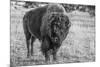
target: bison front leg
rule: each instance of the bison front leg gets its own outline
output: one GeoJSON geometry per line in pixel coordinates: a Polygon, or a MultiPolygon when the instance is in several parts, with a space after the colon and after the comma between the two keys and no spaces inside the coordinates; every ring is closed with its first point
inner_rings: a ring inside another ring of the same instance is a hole
{"type": "Polygon", "coordinates": [[[50,60],[49,51],[46,51],[44,55],[45,55],[45,62],[48,63],[49,63],[50,60]]]}
{"type": "Polygon", "coordinates": [[[46,38],[42,41],[41,50],[42,48],[42,52],[45,58],[46,63],[48,63],[50,61],[49,52],[50,44],[47,38],[46,38]]]}
{"type": "MultiPolygon", "coordinates": [[[[57,52],[59,48],[58,46],[56,47],[56,46],[53,48],[53,52],[52,53],[53,54],[53,61],[57,61],[57,52]]],[[[57,45],[57,44],[56,44],[57,45]]]]}
{"type": "Polygon", "coordinates": [[[53,61],[56,61],[57,59],[57,55],[56,57],[57,53],[57,49],[56,48],[53,52],[53,61]]]}

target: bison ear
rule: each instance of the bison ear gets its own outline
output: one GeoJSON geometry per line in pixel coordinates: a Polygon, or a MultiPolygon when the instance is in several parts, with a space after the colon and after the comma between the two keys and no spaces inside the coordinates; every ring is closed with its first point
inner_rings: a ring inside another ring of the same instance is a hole
{"type": "Polygon", "coordinates": [[[68,17],[66,18],[67,20],[65,22],[65,27],[68,28],[71,26],[71,23],[68,17]]]}
{"type": "Polygon", "coordinates": [[[68,27],[70,27],[71,26],[71,22],[69,21],[68,27]]]}

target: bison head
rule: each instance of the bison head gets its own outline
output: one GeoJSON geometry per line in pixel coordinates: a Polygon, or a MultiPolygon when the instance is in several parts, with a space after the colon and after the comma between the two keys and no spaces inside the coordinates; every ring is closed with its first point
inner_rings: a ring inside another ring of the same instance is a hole
{"type": "Polygon", "coordinates": [[[58,42],[62,43],[62,42],[66,37],[67,36],[70,25],[70,23],[69,19],[65,14],[61,13],[53,13],[49,15],[48,22],[48,28],[47,26],[48,30],[48,34],[52,41],[52,42],[56,43],[60,43],[58,42]]]}

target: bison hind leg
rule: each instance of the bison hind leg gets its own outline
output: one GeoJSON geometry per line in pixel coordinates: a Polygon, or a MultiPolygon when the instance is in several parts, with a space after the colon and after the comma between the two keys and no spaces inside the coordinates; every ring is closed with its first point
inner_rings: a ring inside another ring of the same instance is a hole
{"type": "Polygon", "coordinates": [[[30,44],[31,34],[28,29],[27,25],[24,21],[23,26],[24,32],[26,41],[27,53],[27,58],[29,58],[30,54],[30,44]]]}
{"type": "Polygon", "coordinates": [[[27,33],[26,36],[26,40],[27,52],[27,58],[29,58],[30,54],[30,42],[31,34],[27,33]]]}
{"type": "Polygon", "coordinates": [[[33,44],[35,40],[35,37],[33,35],[31,38],[31,56],[33,56],[33,44]]]}

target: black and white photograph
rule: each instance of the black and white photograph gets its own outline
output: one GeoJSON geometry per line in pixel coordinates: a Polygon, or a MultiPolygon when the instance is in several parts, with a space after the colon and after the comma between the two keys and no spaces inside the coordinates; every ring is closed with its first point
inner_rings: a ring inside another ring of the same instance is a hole
{"type": "Polygon", "coordinates": [[[95,5],[78,4],[66,3],[47,2],[30,1],[18,0],[10,0],[10,67],[30,66],[38,65],[42,65],[61,64],[76,63],[91,62],[95,62],[95,26],[96,28],[95,21],[95,5]]]}

